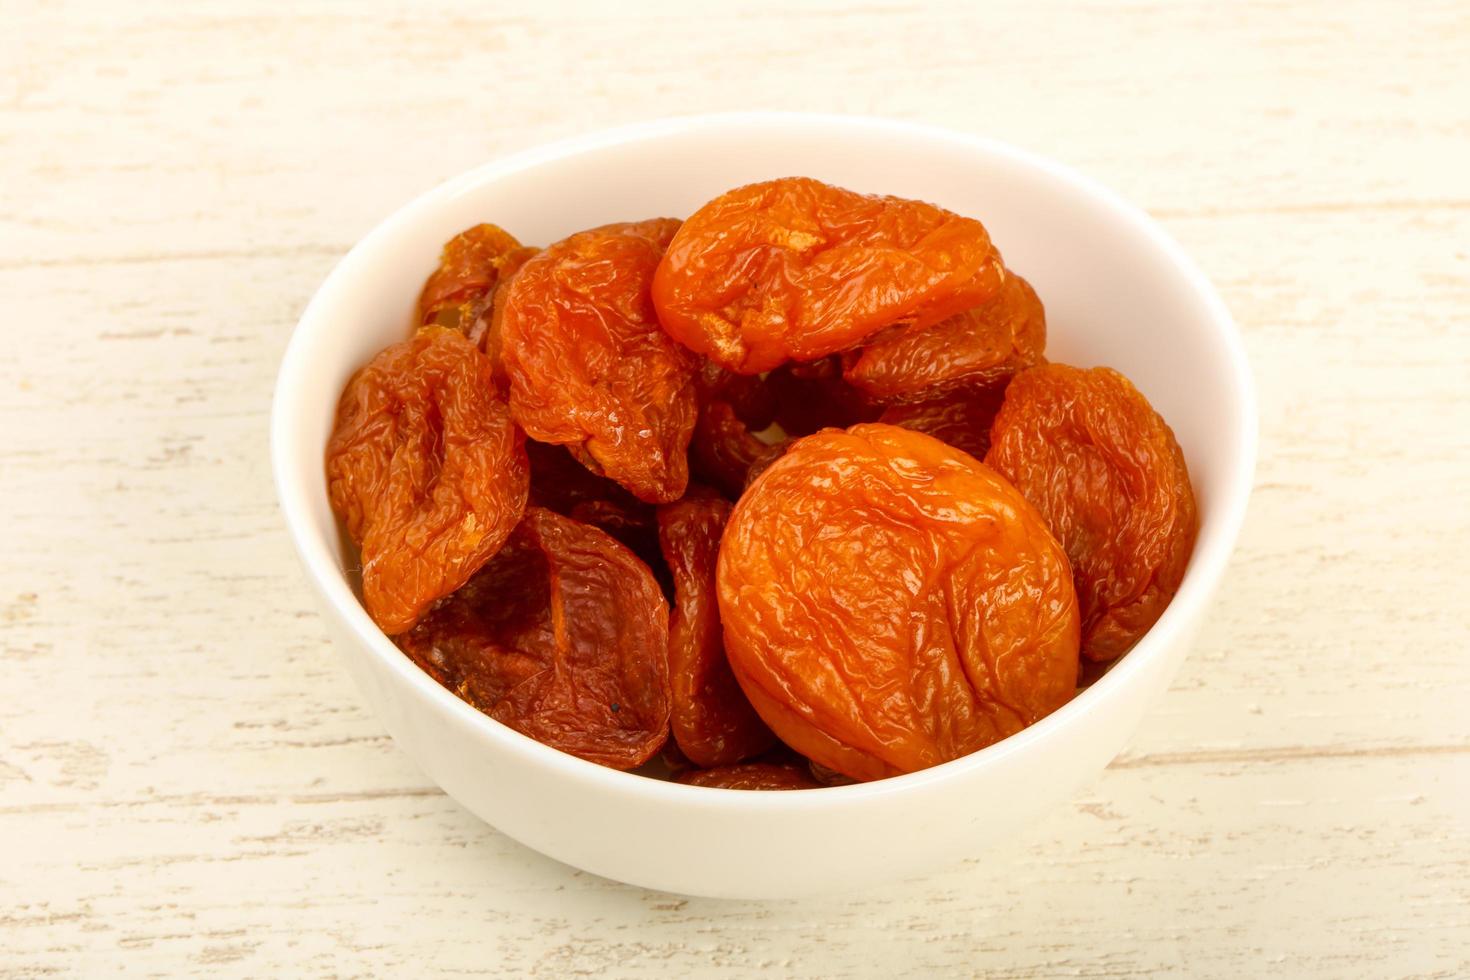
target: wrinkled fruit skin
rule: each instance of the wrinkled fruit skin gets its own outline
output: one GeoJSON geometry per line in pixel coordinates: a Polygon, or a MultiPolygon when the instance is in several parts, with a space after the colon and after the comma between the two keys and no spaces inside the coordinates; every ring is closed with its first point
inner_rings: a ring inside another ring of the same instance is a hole
{"type": "Polygon", "coordinates": [[[923,434],[883,424],[824,431],[798,441],[754,482],[736,506],[723,537],[717,571],[719,602],[729,664],[755,709],[783,742],[823,766],[862,781],[915,771],[968,754],[1024,728],[1069,700],[1078,676],[1079,614],[1066,556],[1037,513],[1005,480],[975,459],[923,434]]]}
{"type": "Polygon", "coordinates": [[[521,516],[527,496],[528,466],[522,438],[494,384],[488,359],[456,330],[426,326],[409,340],[384,350],[350,380],[340,401],[326,459],[330,503],[361,550],[363,601],[368,612],[386,634],[395,635],[412,627],[430,604],[460,587],[497,552],[521,516]]]}
{"type": "Polygon", "coordinates": [[[925,327],[982,303],[1000,287],[1001,263],[982,224],[924,202],[860,194],[806,178],[785,178],[740,187],[711,200],[688,219],[671,242],[653,280],[653,299],[665,329],[683,344],[735,372],[756,375],[790,360],[809,361],[853,347],[877,331],[902,323],[925,327]]]}
{"type": "Polygon", "coordinates": [[[716,593],[715,570],[721,535],[732,505],[715,496],[700,496],[661,506],[658,510],[659,538],[665,562],[672,573],[676,595],[670,630],[669,657],[672,697],[672,736],[683,754],[697,766],[724,766],[758,754],[773,746],[774,737],[752,708],[731,672],[725,654],[716,593]]]}
{"type": "Polygon", "coordinates": [[[473,579],[397,641],[403,651],[438,682],[487,715],[542,743],[614,769],[632,769],[644,763],[660,749],[669,731],[670,695],[667,650],[668,608],[649,570],[627,549],[602,531],[533,506],[499,554],[473,579]]]}
{"type": "Polygon", "coordinates": [[[657,578],[662,568],[655,507],[639,500],[617,483],[596,475],[574,459],[564,447],[527,440],[526,449],[532,475],[528,504],[549,509],[572,519],[601,529],[629,548],[652,569],[657,578]]]}
{"type": "Polygon", "coordinates": [[[986,462],[1007,477],[1038,510],[1066,549],[1073,568],[1083,619],[1083,654],[1092,660],[1111,660],[1127,651],[1158,618],[1180,585],[1198,532],[1196,503],[1183,454],[1170,428],[1126,378],[1108,368],[1081,369],[1051,363],[1025,371],[1012,380],[994,424],[986,462]]]}
{"type": "Polygon", "coordinates": [[[711,400],[702,406],[690,446],[691,464],[695,473],[732,499],[738,498],[750,480],[784,452],[785,443],[769,444],[754,436],[729,403],[711,400]]]}
{"type": "Polygon", "coordinates": [[[467,335],[471,341],[481,348],[491,360],[497,381],[508,388],[509,380],[504,369],[502,354],[501,327],[505,302],[514,277],[529,259],[540,253],[540,249],[527,247],[520,249],[506,256],[500,266],[500,278],[492,293],[490,311],[488,315],[483,312],[472,322],[467,335]]]}
{"type": "Polygon", "coordinates": [[[680,775],[676,781],[689,785],[741,790],[795,790],[820,788],[821,784],[812,779],[804,766],[795,763],[781,764],[755,762],[687,772],[680,775]]]}
{"type": "Polygon", "coordinates": [[[421,325],[437,325],[457,329],[478,344],[489,320],[493,297],[498,285],[511,276],[536,249],[523,247],[514,237],[494,224],[481,224],[463,231],[444,245],[439,265],[426,281],[418,302],[417,323],[421,325]]]}
{"type": "Polygon", "coordinates": [[[1004,385],[995,385],[987,388],[949,392],[928,400],[890,406],[883,413],[879,421],[925,433],[983,460],[990,445],[990,429],[1004,398],[1004,385]]]}
{"type": "Polygon", "coordinates": [[[510,382],[510,405],[515,419],[532,439],[568,446],[576,457],[649,503],[667,502],[681,497],[688,479],[686,451],[696,418],[695,358],[661,330],[649,296],[649,282],[666,246],[680,224],[670,218],[611,225],[576,234],[551,246],[525,263],[509,284],[498,321],[501,363],[510,382]]]}
{"type": "Polygon", "coordinates": [[[1034,290],[1022,277],[1006,271],[1000,290],[987,302],[928,327],[905,326],[870,339],[864,347],[850,355],[843,374],[847,382],[873,400],[887,403],[931,398],[962,387],[1002,386],[1013,374],[1042,362],[1046,333],[1044,309],[1034,290]]]}

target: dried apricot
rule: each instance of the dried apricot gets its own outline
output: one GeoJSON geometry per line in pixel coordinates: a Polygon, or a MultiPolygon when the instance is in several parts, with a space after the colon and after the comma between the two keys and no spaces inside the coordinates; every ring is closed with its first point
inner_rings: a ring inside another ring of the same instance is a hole
{"type": "Polygon", "coordinates": [[[645,564],[605,532],[533,506],[499,553],[483,570],[397,641],[406,654],[443,686],[489,716],[547,745],[612,768],[629,769],[643,764],[660,749],[669,731],[668,606],[645,564]]]}
{"type": "Polygon", "coordinates": [[[725,655],[716,595],[715,570],[721,535],[732,505],[712,495],[694,496],[658,508],[659,538],[665,562],[673,574],[675,603],[671,619],[669,653],[672,699],[672,736],[686,757],[699,766],[724,766],[758,754],[773,745],[774,737],[753,710],[731,673],[725,655]]]}
{"type": "Polygon", "coordinates": [[[698,476],[717,487],[729,498],[737,499],[750,480],[783,452],[785,443],[766,443],[752,434],[730,404],[722,401],[711,401],[702,405],[690,446],[691,465],[698,476]]]}
{"type": "Polygon", "coordinates": [[[1037,513],[1003,478],[973,458],[922,433],[880,423],[821,432],[797,441],[746,490],[726,526],[717,569],[719,602],[729,665],[755,709],[782,741],[824,767],[864,781],[919,770],[965,755],[1024,728],[1069,700],[1078,676],[1079,615],[1066,556],[1037,513]]]}
{"type": "Polygon", "coordinates": [[[535,250],[522,247],[514,237],[494,224],[481,224],[461,232],[444,245],[439,265],[426,281],[418,302],[417,323],[424,325],[433,324],[457,329],[478,343],[478,334],[488,320],[494,293],[498,284],[509,276],[535,250]]]}
{"type": "Polygon", "coordinates": [[[580,461],[625,487],[642,500],[657,503],[679,498],[688,478],[686,450],[696,420],[695,358],[661,330],[649,296],[649,283],[666,245],[680,224],[670,218],[649,221],[609,225],[579,233],[547,248],[525,263],[510,282],[498,322],[503,367],[509,380],[512,415],[532,439],[568,446],[580,461]]]}
{"type": "Polygon", "coordinates": [[[1006,271],[999,291],[987,302],[927,327],[908,325],[875,336],[847,357],[843,374],[847,382],[873,400],[888,402],[932,398],[957,388],[1001,385],[1017,372],[1041,362],[1046,338],[1044,309],[1034,290],[1022,277],[1006,271]]]}
{"type": "Polygon", "coordinates": [[[1004,398],[1004,385],[993,385],[986,388],[948,392],[931,399],[889,406],[878,421],[926,433],[970,454],[977,459],[983,459],[990,445],[990,428],[1004,398]]]}
{"type": "Polygon", "coordinates": [[[783,764],[754,762],[707,769],[689,771],[678,776],[676,781],[690,785],[739,790],[795,790],[819,788],[821,784],[812,779],[805,767],[795,763],[783,764]]]}
{"type": "Polygon", "coordinates": [[[776,408],[775,394],[764,376],[756,375],[742,375],[731,372],[710,361],[704,360],[695,379],[699,402],[702,406],[711,401],[721,401],[729,404],[738,418],[753,432],[765,429],[774,421],[776,408]]]}
{"type": "Polygon", "coordinates": [[[497,552],[521,516],[527,495],[528,467],[522,439],[494,383],[488,359],[461,334],[448,328],[424,327],[409,340],[382,351],[349,381],[340,401],[325,460],[331,504],[361,549],[363,602],[371,617],[390,635],[410,629],[431,603],[460,587],[497,552]]]}
{"type": "Polygon", "coordinates": [[[501,358],[501,324],[505,300],[514,277],[529,259],[540,253],[540,249],[527,247],[508,254],[501,263],[499,281],[493,291],[489,314],[482,311],[471,323],[467,336],[490,357],[498,381],[509,386],[501,358]]]}
{"type": "Polygon", "coordinates": [[[1127,651],[1159,617],[1179,586],[1193,548],[1197,527],[1196,504],[1183,454],[1169,427],[1126,377],[1108,368],[1081,369],[1056,363],[1029,369],[1013,378],[992,429],[986,462],[1008,478],[1040,512],[1067,552],[1073,569],[1083,620],[1082,654],[1093,660],[1110,660],[1127,651]]]}
{"type": "Polygon", "coordinates": [[[707,203],[688,219],[671,242],[653,280],[653,300],[664,328],[684,345],[737,372],[755,375],[790,360],[811,361],[858,345],[871,334],[900,322],[924,327],[982,303],[1000,287],[999,260],[982,223],[921,201],[861,194],[805,178],[783,178],[736,188],[707,203]]]}
{"type": "Polygon", "coordinates": [[[526,444],[531,476],[529,504],[546,508],[583,523],[600,528],[631,549],[657,573],[656,565],[661,562],[658,540],[657,520],[654,506],[639,500],[619,484],[593,473],[574,459],[564,447],[528,440],[526,444]]]}

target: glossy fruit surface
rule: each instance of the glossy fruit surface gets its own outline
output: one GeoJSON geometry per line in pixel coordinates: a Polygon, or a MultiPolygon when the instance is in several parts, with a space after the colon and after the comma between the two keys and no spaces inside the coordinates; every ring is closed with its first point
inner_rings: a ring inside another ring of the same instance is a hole
{"type": "Polygon", "coordinates": [[[1029,369],[1011,381],[993,428],[986,462],[1006,476],[1039,511],[1067,551],[1074,573],[1083,620],[1083,654],[1093,660],[1110,660],[1124,653],[1152,626],[1177,591],[1193,549],[1198,523],[1196,504],[1186,462],[1171,429],[1124,376],[1108,368],[1081,369],[1056,363],[1029,369]]]}
{"type": "Polygon", "coordinates": [[[715,571],[721,536],[732,506],[727,501],[712,494],[689,497],[658,509],[658,529],[664,559],[672,574],[676,598],[671,620],[669,654],[672,700],[672,735],[683,754],[696,765],[710,767],[739,762],[772,747],[774,738],[747,700],[731,672],[725,654],[716,592],[715,571]]]}
{"type": "Polygon", "coordinates": [[[661,330],[649,296],[649,283],[665,248],[680,223],[671,219],[609,225],[581,232],[550,246],[525,263],[510,282],[498,320],[501,363],[510,382],[510,405],[516,421],[535,440],[568,446],[579,460],[649,502],[667,502],[682,495],[688,477],[686,452],[698,408],[694,380],[699,361],[661,330]]]}
{"type": "Polygon", "coordinates": [[[669,725],[668,607],[648,568],[630,551],[604,532],[541,508],[531,507],[503,549],[477,576],[397,641],[401,649],[438,682],[487,715],[543,743],[611,768],[630,769],[645,763],[664,744],[669,725]]]}
{"type": "Polygon", "coordinates": [[[737,500],[750,480],[783,452],[786,442],[768,443],[754,436],[729,403],[711,400],[702,406],[690,446],[691,465],[697,475],[720,490],[728,498],[737,500]]]}
{"type": "Polygon", "coordinates": [[[881,403],[933,398],[959,388],[1003,387],[1011,375],[1042,362],[1046,336],[1044,308],[1032,287],[1022,278],[1007,270],[1001,289],[985,303],[927,327],[905,326],[879,334],[845,358],[844,379],[866,396],[881,403]]]}
{"type": "Polygon", "coordinates": [[[419,298],[416,317],[419,324],[444,326],[459,330],[479,345],[489,323],[493,299],[497,290],[537,249],[522,246],[513,236],[494,224],[479,224],[463,231],[444,244],[439,265],[426,281],[419,298]]]}
{"type": "Polygon", "coordinates": [[[495,554],[520,519],[527,498],[528,466],[522,438],[494,381],[488,359],[456,329],[425,326],[410,339],[387,348],[353,376],[341,396],[325,459],[330,502],[361,551],[363,605],[389,636],[410,629],[432,602],[456,590],[495,554]]]}
{"type": "Polygon", "coordinates": [[[1067,558],[1036,512],[1003,478],[976,460],[926,435],[890,425],[872,424],[819,433],[796,442],[750,486],[734,510],[722,541],[717,577],[727,656],[738,680],[762,718],[786,744],[828,768],[865,781],[921,769],[963,756],[1025,727],[1069,700],[1077,680],[1079,619],[1067,558]]]}
{"type": "Polygon", "coordinates": [[[930,399],[889,406],[878,421],[926,433],[983,461],[990,444],[990,430],[1004,398],[1004,384],[976,390],[959,390],[938,395],[930,399]]]}
{"type": "Polygon", "coordinates": [[[663,325],[681,343],[729,369],[749,375],[769,370],[789,360],[810,361],[856,346],[873,333],[901,322],[925,327],[981,303],[996,292],[1001,283],[1000,262],[982,223],[920,201],[863,194],[797,176],[738,187],[706,203],[682,225],[653,278],[653,298],[663,325]]]}

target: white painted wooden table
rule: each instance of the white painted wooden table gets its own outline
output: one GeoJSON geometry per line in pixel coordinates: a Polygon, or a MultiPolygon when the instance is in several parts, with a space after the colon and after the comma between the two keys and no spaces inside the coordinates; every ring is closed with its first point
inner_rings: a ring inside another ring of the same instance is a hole
{"type": "Polygon", "coordinates": [[[0,976],[135,974],[621,976],[1467,976],[1470,968],[1470,272],[1470,13],[1464,3],[1123,3],[976,5],[657,4],[635,17],[610,5],[467,3],[429,15],[389,3],[186,3],[137,14],[133,4],[0,3],[0,294],[6,349],[0,370],[0,976]],[[1214,277],[1243,327],[1263,399],[1262,453],[1255,498],[1238,558],[1197,652],[1129,749],[1084,795],[987,859],[878,891],[804,903],[718,903],[656,895],[577,873],[506,841],[443,796],[395,750],[344,679],[319,625],[278,520],[266,460],[266,415],[276,362],[299,310],[334,261],[359,235],[409,196],[488,158],[552,138],[653,115],[741,108],[812,108],[919,119],[992,135],[1073,162],[1154,212],[1214,277]]]}

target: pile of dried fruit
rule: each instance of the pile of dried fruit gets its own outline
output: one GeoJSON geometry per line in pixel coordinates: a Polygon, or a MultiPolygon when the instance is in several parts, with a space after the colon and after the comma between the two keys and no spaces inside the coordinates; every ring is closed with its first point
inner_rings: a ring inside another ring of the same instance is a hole
{"type": "Polygon", "coordinates": [[[543,743],[607,766],[634,770],[658,756],[684,783],[751,789],[793,789],[914,772],[970,753],[1036,722],[1075,694],[1081,657],[1104,663],[1124,653],[1157,619],[1181,583],[1198,522],[1184,458],[1169,428],[1121,374],[1046,363],[1043,304],[1027,282],[1006,267],[981,223],[918,201],[862,195],[799,177],[735,188],[684,220],[658,219],[588,229],[539,251],[486,224],[453,238],[421,294],[414,336],[382,352],[352,378],[343,394],[325,462],[332,505],[361,549],[362,599],[369,614],[424,671],[480,711],[543,743]]]}

